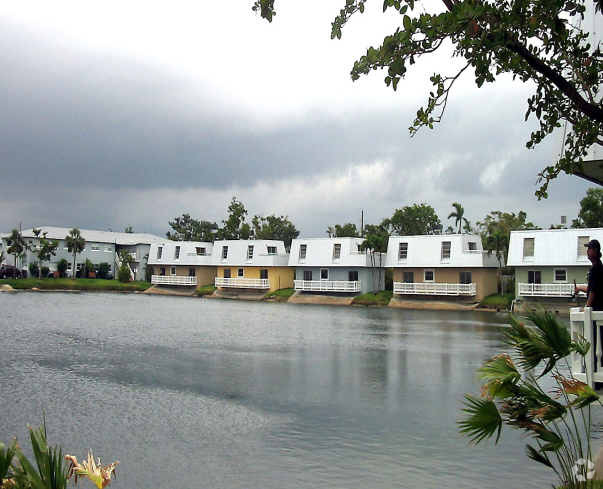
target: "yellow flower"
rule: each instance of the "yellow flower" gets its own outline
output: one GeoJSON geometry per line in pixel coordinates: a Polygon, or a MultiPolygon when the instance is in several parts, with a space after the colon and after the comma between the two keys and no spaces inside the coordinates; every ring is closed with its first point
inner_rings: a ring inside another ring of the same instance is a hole
{"type": "Polygon", "coordinates": [[[70,463],[68,478],[74,477],[76,485],[79,477],[86,477],[94,483],[98,489],[104,489],[111,482],[111,478],[115,473],[115,469],[119,462],[117,461],[109,465],[103,466],[101,463],[100,458],[95,462],[92,452],[88,452],[87,460],[78,463],[76,456],[66,455],[65,457],[70,463]]]}

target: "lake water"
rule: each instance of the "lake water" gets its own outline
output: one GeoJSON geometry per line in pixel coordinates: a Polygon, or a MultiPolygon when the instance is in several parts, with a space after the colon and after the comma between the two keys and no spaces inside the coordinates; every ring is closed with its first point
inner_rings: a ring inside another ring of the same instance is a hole
{"type": "Polygon", "coordinates": [[[114,488],[247,488],[270,489],[307,488],[487,488],[549,488],[553,480],[548,472],[524,456],[525,439],[507,429],[497,447],[491,443],[473,447],[456,430],[464,392],[479,392],[474,371],[488,358],[501,351],[505,316],[491,313],[412,311],[372,308],[333,307],[115,294],[0,293],[0,440],[7,442],[16,434],[26,447],[27,424],[38,425],[45,411],[50,440],[79,458],[90,448],[106,462],[121,460],[114,488]]]}

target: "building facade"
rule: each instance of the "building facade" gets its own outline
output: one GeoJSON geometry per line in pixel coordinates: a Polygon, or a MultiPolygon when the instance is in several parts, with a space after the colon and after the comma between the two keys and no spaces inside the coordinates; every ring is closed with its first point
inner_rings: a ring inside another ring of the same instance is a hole
{"type": "Polygon", "coordinates": [[[216,268],[215,286],[221,289],[251,289],[269,292],[280,289],[293,287],[293,270],[288,267],[289,255],[286,251],[283,241],[271,240],[226,240],[213,242],[212,263],[216,268]]]}
{"type": "Polygon", "coordinates": [[[481,301],[484,297],[497,293],[498,269],[499,265],[494,253],[488,253],[483,250],[480,236],[467,234],[445,235],[393,236],[389,238],[386,267],[393,269],[393,291],[395,295],[409,297],[427,296],[455,298],[472,302],[481,301]]]}
{"type": "Polygon", "coordinates": [[[596,239],[603,243],[603,228],[590,228],[586,229],[564,229],[546,230],[512,231],[509,246],[508,266],[515,268],[515,290],[517,299],[530,302],[541,302],[545,299],[560,302],[566,301],[574,296],[574,280],[578,285],[587,283],[587,274],[591,266],[587,256],[587,250],[584,245],[592,239],[596,239]]]}
{"type": "MultiPolygon", "coordinates": [[[[76,256],[76,272],[81,270],[86,260],[90,260],[95,266],[105,263],[109,264],[111,276],[116,276],[119,265],[119,254],[122,249],[129,254],[132,260],[130,265],[131,277],[135,280],[145,280],[146,268],[151,243],[162,240],[163,239],[155,235],[140,233],[127,233],[81,229],[80,232],[86,243],[83,251],[76,256]]],[[[46,239],[59,242],[56,253],[49,262],[43,262],[41,266],[46,266],[52,271],[57,271],[57,264],[62,258],[68,262],[68,275],[73,276],[72,266],[73,260],[73,254],[69,252],[65,239],[71,228],[41,226],[41,235],[46,234],[46,239]]],[[[34,251],[39,245],[39,239],[35,235],[32,228],[22,231],[22,235],[29,248],[20,259],[16,265],[21,269],[27,271],[29,264],[38,261],[34,251]]],[[[3,246],[5,250],[8,246],[8,238],[10,234],[2,235],[3,246]]],[[[7,261],[12,264],[12,259],[7,261]]]]}
{"type": "Polygon", "coordinates": [[[201,286],[213,284],[216,276],[216,268],[212,263],[213,244],[208,242],[175,241],[165,240],[151,244],[149,255],[149,265],[152,269],[151,283],[155,285],[188,286],[201,286]]]}
{"type": "Polygon", "coordinates": [[[292,241],[289,264],[295,271],[294,286],[296,290],[303,292],[334,293],[351,293],[356,294],[382,290],[385,286],[385,268],[386,254],[361,250],[362,238],[346,237],[342,238],[326,238],[296,239],[292,241]]]}

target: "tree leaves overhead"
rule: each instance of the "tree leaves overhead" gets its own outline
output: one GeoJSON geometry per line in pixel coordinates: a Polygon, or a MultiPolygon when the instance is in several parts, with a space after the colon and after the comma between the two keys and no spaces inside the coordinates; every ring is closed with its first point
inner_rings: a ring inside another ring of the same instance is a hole
{"type": "MultiPolygon", "coordinates": [[[[410,68],[419,58],[432,55],[444,46],[452,45],[452,57],[462,60],[461,67],[451,72],[449,65],[430,77],[431,88],[425,104],[418,109],[409,130],[412,135],[424,127],[433,128],[444,116],[450,94],[456,82],[469,69],[477,87],[494,82],[502,75],[508,74],[522,82],[531,82],[533,89],[526,102],[525,120],[534,116],[540,127],[531,133],[525,146],[532,148],[562,126],[566,129],[561,155],[538,173],[537,198],[548,197],[548,184],[562,172],[571,173],[579,170],[590,146],[603,144],[603,106],[600,88],[603,71],[603,58],[598,44],[591,43],[583,21],[587,6],[595,11],[593,15],[602,15],[601,0],[488,0],[442,0],[440,12],[426,13],[424,7],[414,0],[384,0],[383,11],[393,9],[401,16],[399,28],[384,37],[381,46],[371,47],[353,65],[350,76],[354,80],[375,70],[386,70],[385,84],[395,90],[410,68]]],[[[345,0],[344,5],[332,23],[331,38],[341,39],[343,28],[353,14],[364,13],[366,0],[345,0]]],[[[275,14],[274,0],[258,0],[251,7],[270,22],[275,14]]]]}
{"type": "Polygon", "coordinates": [[[603,189],[597,188],[589,188],[585,197],[580,202],[580,210],[578,216],[578,218],[572,221],[572,228],[594,228],[603,227],[603,189]]]}

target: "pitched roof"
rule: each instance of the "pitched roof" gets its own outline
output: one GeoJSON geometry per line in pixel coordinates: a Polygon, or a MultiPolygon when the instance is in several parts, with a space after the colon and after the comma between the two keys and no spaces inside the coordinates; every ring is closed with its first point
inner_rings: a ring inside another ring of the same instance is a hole
{"type": "MultiPolygon", "coordinates": [[[[128,233],[96,230],[80,229],[81,236],[88,242],[109,243],[114,243],[118,245],[125,245],[150,244],[154,242],[161,241],[165,239],[155,235],[143,233],[128,233]]],[[[41,226],[42,233],[47,232],[47,238],[59,240],[64,239],[72,228],[41,226]]],[[[32,229],[27,229],[21,232],[24,238],[35,238],[32,229]]],[[[1,236],[6,239],[10,234],[10,233],[1,236]]]]}
{"type": "MultiPolygon", "coordinates": [[[[364,240],[363,238],[351,237],[343,237],[339,238],[326,238],[294,239],[291,245],[291,249],[288,266],[313,267],[372,267],[371,255],[360,251],[359,247],[364,240]],[[334,248],[336,244],[340,245],[339,252],[339,258],[334,258],[334,248]],[[300,256],[300,246],[306,245],[305,252],[305,257],[300,256]]],[[[376,264],[380,263],[385,267],[385,254],[379,254],[375,254],[376,264]]]]}
{"type": "Polygon", "coordinates": [[[226,240],[222,241],[215,241],[212,256],[212,264],[218,266],[287,266],[289,255],[286,251],[283,241],[275,240],[226,240]],[[248,254],[249,246],[253,246],[253,255],[251,259],[248,259],[248,254]],[[276,247],[276,254],[268,254],[268,247],[276,247]],[[224,260],[222,253],[225,246],[227,247],[227,256],[224,260]]]}
{"type": "Polygon", "coordinates": [[[516,267],[521,266],[590,266],[590,262],[586,256],[584,247],[579,248],[579,237],[591,239],[598,239],[603,245],[603,228],[584,228],[579,229],[530,230],[520,231],[512,231],[510,237],[508,261],[508,265],[516,267]],[[530,238],[534,240],[533,255],[524,257],[524,238],[530,238]]]}
{"type": "Polygon", "coordinates": [[[166,240],[151,244],[148,262],[151,265],[162,265],[171,266],[176,265],[193,266],[211,265],[212,260],[212,256],[213,243],[207,242],[177,241],[166,240]],[[196,248],[204,248],[205,255],[199,255],[196,248]],[[158,248],[162,249],[160,258],[158,258],[158,248]],[[178,258],[176,258],[176,247],[179,246],[178,258]]]}

